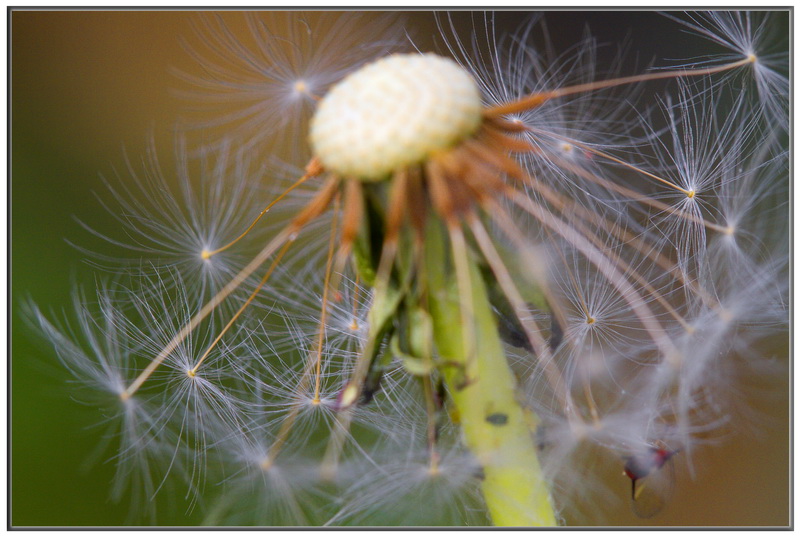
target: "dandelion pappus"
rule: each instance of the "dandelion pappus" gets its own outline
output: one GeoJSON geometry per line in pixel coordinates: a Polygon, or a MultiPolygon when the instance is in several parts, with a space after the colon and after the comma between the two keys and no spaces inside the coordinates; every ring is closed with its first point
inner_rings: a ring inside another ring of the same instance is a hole
{"type": "Polygon", "coordinates": [[[624,457],[624,467],[623,474],[631,479],[631,497],[632,509],[638,517],[646,519],[654,516],[661,511],[671,495],[674,488],[674,467],[672,458],[677,454],[679,450],[671,450],[663,446],[649,446],[640,452],[624,457]]]}

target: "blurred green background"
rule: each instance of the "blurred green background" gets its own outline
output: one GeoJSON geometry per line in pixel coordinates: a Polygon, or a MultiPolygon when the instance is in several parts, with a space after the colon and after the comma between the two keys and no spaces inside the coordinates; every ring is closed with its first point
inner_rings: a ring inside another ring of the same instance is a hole
{"type": "MultiPolygon", "coordinates": [[[[70,309],[73,283],[92,284],[93,271],[66,238],[90,249],[104,247],[79,226],[74,217],[90,221],[100,231],[116,225],[91,194],[105,191],[98,174],[113,175],[113,168],[124,170],[123,148],[134,161],[152,138],[163,156],[171,155],[177,118],[185,116],[187,103],[176,98],[172,90],[184,87],[169,68],[194,65],[178,38],[192,39],[191,21],[200,15],[186,11],[11,11],[11,292],[12,328],[10,524],[14,526],[104,526],[148,523],[129,516],[127,501],[115,504],[108,500],[113,467],[102,463],[109,454],[96,452],[103,429],[92,427],[100,417],[91,409],[74,400],[68,378],[49,349],[22,321],[18,313],[21,302],[30,297],[45,310],[70,309]]],[[[783,383],[758,396],[759,422],[724,445],[696,453],[697,480],[680,473],[672,501],[660,515],[650,521],[637,520],[623,504],[605,518],[612,525],[789,525],[789,372],[783,383]]],[[[546,15],[557,50],[563,50],[580,35],[586,22],[601,43],[614,43],[629,35],[640,65],[654,58],[678,58],[698,53],[684,47],[693,43],[669,21],[652,13],[582,13],[556,12],[546,15]]],[[[436,26],[431,12],[408,13],[408,28],[420,47],[431,50],[436,26]]],[[[203,514],[187,513],[180,497],[160,508],[158,522],[162,525],[198,524],[203,514]]],[[[498,29],[513,29],[522,18],[516,13],[498,15],[498,29]]],[[[223,14],[233,30],[244,30],[244,19],[235,12],[223,14]]],[[[763,353],[788,357],[788,337],[763,353]]],[[[459,13],[454,19],[461,28],[470,29],[470,13],[459,13]]],[[[620,476],[618,487],[624,491],[630,484],[620,476]]]]}

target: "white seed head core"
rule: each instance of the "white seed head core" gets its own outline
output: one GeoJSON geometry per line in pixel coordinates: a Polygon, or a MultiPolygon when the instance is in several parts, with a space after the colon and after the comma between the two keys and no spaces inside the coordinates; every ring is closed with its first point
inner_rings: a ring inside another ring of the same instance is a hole
{"type": "Polygon", "coordinates": [[[382,179],[396,170],[423,161],[434,152],[452,147],[474,133],[481,121],[481,102],[478,87],[470,75],[454,61],[432,54],[395,54],[377,61],[348,76],[330,90],[319,104],[311,123],[311,142],[315,155],[326,169],[342,176],[374,181],[382,179]]]}

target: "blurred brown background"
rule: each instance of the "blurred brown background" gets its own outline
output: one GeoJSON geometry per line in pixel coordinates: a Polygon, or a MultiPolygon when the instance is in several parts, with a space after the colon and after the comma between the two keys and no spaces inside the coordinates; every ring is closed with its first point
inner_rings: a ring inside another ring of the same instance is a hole
{"type": "MultiPolygon", "coordinates": [[[[104,429],[89,427],[97,417],[74,399],[71,388],[51,352],[19,321],[18,306],[29,296],[45,309],[69,309],[72,283],[92,284],[92,270],[82,262],[82,255],[64,241],[69,238],[86,247],[102,248],[73,220],[75,215],[102,229],[115,225],[91,194],[103,190],[98,173],[113,175],[114,166],[124,172],[123,149],[135,161],[152,138],[164,156],[171,155],[176,121],[185,115],[188,106],[172,92],[185,84],[169,73],[171,67],[196,67],[179,43],[179,37],[192,40],[191,22],[201,15],[186,11],[11,11],[11,139],[12,371],[10,523],[15,526],[48,526],[145,524],[136,518],[126,520],[128,505],[108,502],[112,469],[95,450],[104,429]]],[[[681,465],[674,496],[661,515],[645,521],[635,518],[624,504],[597,505],[608,525],[788,525],[790,512],[789,379],[760,391],[758,423],[721,445],[697,452],[695,461],[696,479],[692,481],[681,465]]],[[[704,42],[683,36],[673,23],[653,13],[561,12],[546,14],[557,50],[565,50],[588,24],[601,43],[615,43],[627,35],[634,45],[633,59],[691,57],[704,42]]],[[[433,51],[436,28],[432,12],[407,13],[407,26],[419,47],[433,51]]],[[[158,522],[163,525],[198,524],[203,514],[186,512],[179,492],[173,505],[160,506],[158,522]]],[[[498,14],[498,29],[513,29],[523,19],[518,13],[498,14]]],[[[233,31],[246,31],[240,13],[222,14],[233,31]]],[[[468,33],[473,13],[454,14],[454,23],[468,33]]],[[[763,353],[788,356],[788,338],[763,353]]],[[[620,476],[616,487],[626,492],[630,482],[620,476]]]]}

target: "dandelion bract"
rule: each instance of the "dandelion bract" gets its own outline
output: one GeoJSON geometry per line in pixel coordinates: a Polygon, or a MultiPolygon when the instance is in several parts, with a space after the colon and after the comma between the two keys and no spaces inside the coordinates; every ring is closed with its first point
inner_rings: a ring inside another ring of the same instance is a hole
{"type": "Polygon", "coordinates": [[[286,12],[198,15],[177,82],[187,107],[173,149],[152,147],[145,159],[105,179],[109,194],[99,194],[118,229],[85,228],[107,246],[84,250],[97,274],[97,291],[79,286],[72,313],[62,317],[28,301],[27,317],[54,349],[80,400],[103,409],[104,423],[116,444],[114,498],[130,492],[140,500],[133,516],[139,519],[162,498],[178,495],[200,523],[212,525],[493,525],[523,527],[614,523],[613,506],[631,507],[642,523],[657,519],[682,485],[674,480],[675,468],[689,480],[705,480],[697,456],[758,421],[746,402],[750,384],[771,383],[785,373],[785,351],[764,352],[764,342],[787,339],[788,318],[789,69],[786,11],[651,14],[705,51],[633,67],[622,52],[606,56],[588,31],[563,51],[546,14],[524,14],[515,30],[500,28],[491,13],[466,18],[435,15],[435,46],[413,32],[402,14],[286,12]],[[243,34],[233,30],[235,16],[245,21],[243,34]],[[172,150],[175,166],[160,162],[172,150]]]}

